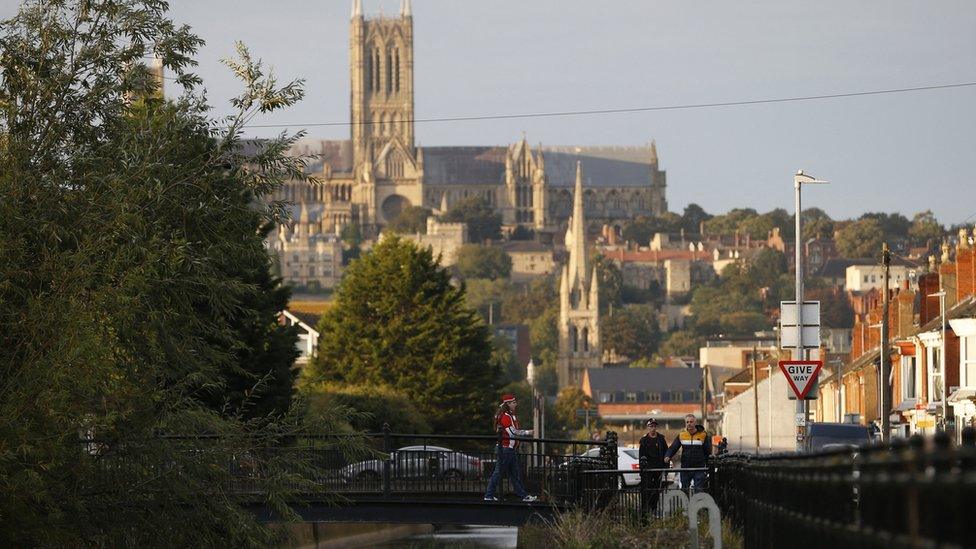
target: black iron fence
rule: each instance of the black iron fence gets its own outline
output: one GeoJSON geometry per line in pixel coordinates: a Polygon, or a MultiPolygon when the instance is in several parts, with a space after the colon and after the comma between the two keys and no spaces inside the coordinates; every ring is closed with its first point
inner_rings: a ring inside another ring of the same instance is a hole
{"type": "MultiPolygon", "coordinates": [[[[225,491],[236,494],[258,496],[267,488],[269,478],[275,477],[278,486],[293,489],[305,497],[332,495],[395,498],[403,496],[442,498],[482,498],[497,461],[497,437],[490,435],[425,435],[383,432],[370,434],[302,435],[285,437],[266,444],[210,436],[166,437],[169,444],[178,449],[163,462],[149,465],[149,469],[176,471],[181,467],[209,464],[226,473],[219,477],[225,491]],[[366,444],[366,452],[351,453],[346,442],[355,439],[366,444]]],[[[574,504],[580,497],[578,478],[581,471],[617,468],[617,434],[610,432],[604,440],[524,439],[519,441],[518,464],[526,489],[543,500],[561,505],[574,504]]],[[[82,442],[83,455],[96,463],[101,477],[106,480],[133,474],[134,465],[118,444],[87,440],[82,442]]],[[[511,480],[505,477],[496,494],[503,499],[512,492],[511,480]]]]}
{"type": "Polygon", "coordinates": [[[941,436],[928,443],[919,438],[894,443],[889,446],[873,446],[825,453],[758,456],[732,454],[713,460],[713,493],[723,512],[743,531],[746,547],[976,547],[973,525],[972,503],[976,497],[976,447],[952,447],[948,437],[941,436]]]}
{"type": "Polygon", "coordinates": [[[639,524],[653,518],[660,518],[667,515],[670,508],[675,511],[686,508],[683,497],[673,504],[669,501],[672,491],[681,491],[685,496],[700,491],[708,491],[707,488],[692,488],[681,483],[681,473],[708,473],[706,468],[650,468],[643,461],[641,469],[588,470],[580,472],[577,478],[578,487],[576,491],[579,496],[577,504],[585,510],[599,510],[612,514],[620,523],[639,524]]]}

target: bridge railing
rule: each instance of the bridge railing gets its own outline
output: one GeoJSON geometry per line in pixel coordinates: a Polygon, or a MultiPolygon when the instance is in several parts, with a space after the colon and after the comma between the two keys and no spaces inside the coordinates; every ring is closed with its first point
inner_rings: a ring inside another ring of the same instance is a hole
{"type": "Polygon", "coordinates": [[[713,476],[714,496],[724,512],[743,532],[746,546],[767,547],[787,546],[872,547],[973,546],[971,505],[976,491],[976,448],[964,446],[952,448],[947,436],[937,436],[932,447],[926,449],[926,442],[917,437],[885,446],[872,446],[814,454],[791,454],[760,456],[734,454],[715,459],[713,476]]]}
{"type": "MultiPolygon", "coordinates": [[[[328,498],[335,495],[371,498],[419,497],[481,499],[497,462],[497,437],[490,435],[446,435],[381,432],[362,434],[324,434],[291,435],[272,441],[257,441],[214,436],[162,436],[174,453],[165,461],[149,466],[157,470],[196,466],[218,469],[223,472],[215,477],[226,493],[260,497],[273,479],[276,486],[296,492],[307,498],[328,498]],[[366,454],[349,451],[351,447],[361,448],[365,440],[366,454]]],[[[610,432],[605,440],[593,441],[530,438],[519,440],[518,462],[526,489],[541,499],[562,505],[579,503],[581,496],[580,472],[589,470],[616,468],[616,435],[610,432]]],[[[84,455],[97,462],[103,479],[111,475],[132,475],[132,466],[118,444],[81,440],[84,455]]],[[[506,474],[496,494],[503,499],[513,493],[511,480],[506,474]]]]}
{"type": "MultiPolygon", "coordinates": [[[[336,490],[346,493],[394,495],[399,494],[465,497],[482,497],[497,461],[497,437],[490,435],[428,435],[389,433],[375,433],[367,435],[375,454],[371,458],[345,464],[336,471],[336,490]]],[[[519,440],[518,460],[526,490],[546,500],[565,502],[576,498],[574,475],[579,469],[606,468],[609,464],[607,447],[615,447],[615,440],[590,441],[530,438],[519,440]]],[[[511,480],[505,477],[497,493],[503,498],[512,492],[511,480]]]]}
{"type": "MultiPolygon", "coordinates": [[[[581,471],[579,476],[580,490],[579,506],[587,510],[598,510],[611,514],[619,523],[639,524],[653,518],[660,518],[666,515],[669,506],[666,500],[669,491],[682,489],[679,483],[680,473],[707,472],[707,468],[650,468],[645,466],[637,470],[631,469],[591,470],[581,471]]],[[[687,487],[683,487],[684,493],[687,494],[687,487]]]]}

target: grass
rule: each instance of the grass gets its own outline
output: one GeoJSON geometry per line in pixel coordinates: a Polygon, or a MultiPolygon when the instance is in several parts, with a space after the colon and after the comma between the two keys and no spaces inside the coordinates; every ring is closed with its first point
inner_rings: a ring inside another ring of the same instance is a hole
{"type": "MultiPolygon", "coordinates": [[[[538,547],[555,547],[569,549],[598,549],[622,547],[633,548],[689,548],[689,538],[686,515],[682,514],[660,519],[654,519],[644,525],[630,525],[619,521],[617,517],[605,511],[586,512],[582,510],[574,510],[560,515],[551,522],[524,526],[519,532],[519,547],[531,548],[538,547]]],[[[730,549],[741,549],[744,545],[741,537],[728,520],[723,520],[722,533],[723,547],[730,549]]],[[[701,547],[712,547],[713,543],[707,532],[708,521],[703,514],[699,526],[699,542],[701,547]]]]}

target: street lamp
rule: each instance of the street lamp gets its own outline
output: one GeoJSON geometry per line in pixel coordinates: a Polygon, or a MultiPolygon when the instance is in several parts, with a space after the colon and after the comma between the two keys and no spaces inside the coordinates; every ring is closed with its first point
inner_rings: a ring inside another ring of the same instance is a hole
{"type": "MultiPolygon", "coordinates": [[[[946,358],[947,347],[946,340],[946,312],[945,308],[946,296],[946,291],[940,288],[940,291],[932,294],[928,294],[927,297],[939,297],[940,303],[941,329],[940,366],[938,374],[941,387],[940,395],[941,399],[940,406],[941,408],[942,422],[945,422],[946,412],[946,398],[945,375],[946,367],[947,363],[946,358]]],[[[940,287],[942,278],[940,275],[940,287]]]]}
{"type": "MultiPolygon", "coordinates": [[[[796,360],[804,360],[805,358],[802,336],[803,321],[802,316],[802,305],[804,299],[801,243],[802,239],[801,234],[802,227],[801,218],[801,186],[807,184],[828,184],[827,180],[820,180],[799,170],[794,177],[795,205],[795,290],[797,335],[796,340],[796,360]]],[[[798,451],[802,450],[808,416],[808,406],[806,400],[798,399],[796,405],[796,413],[803,417],[803,425],[798,425],[796,446],[798,451]]]]}

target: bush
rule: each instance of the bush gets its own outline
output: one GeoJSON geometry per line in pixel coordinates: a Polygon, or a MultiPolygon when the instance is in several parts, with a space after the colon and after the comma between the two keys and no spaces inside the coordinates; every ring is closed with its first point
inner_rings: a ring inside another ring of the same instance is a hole
{"type": "Polygon", "coordinates": [[[389,387],[368,385],[352,385],[336,383],[321,382],[308,385],[302,390],[308,402],[309,413],[316,415],[326,414],[332,409],[347,408],[355,412],[349,420],[349,425],[352,429],[370,432],[380,432],[387,423],[394,433],[431,433],[431,427],[424,417],[405,394],[389,387]]]}

